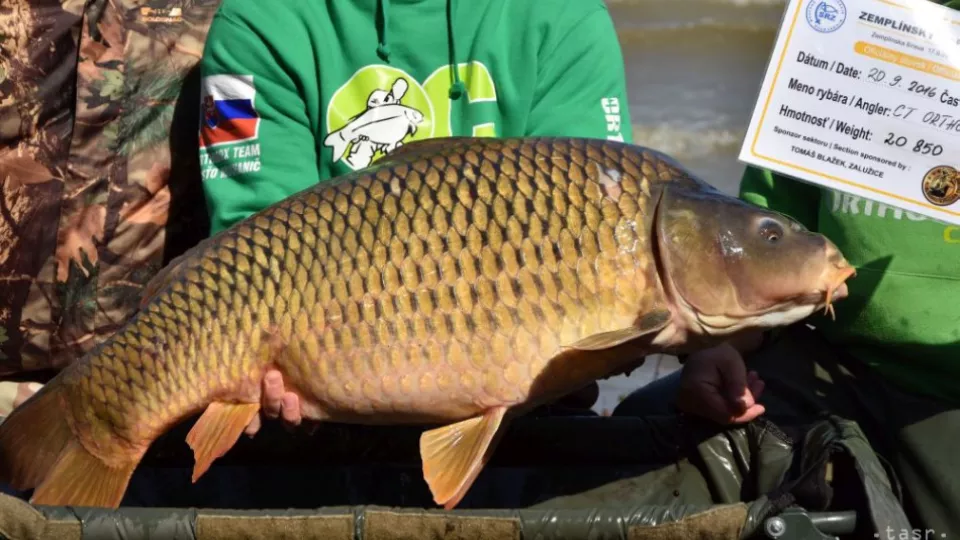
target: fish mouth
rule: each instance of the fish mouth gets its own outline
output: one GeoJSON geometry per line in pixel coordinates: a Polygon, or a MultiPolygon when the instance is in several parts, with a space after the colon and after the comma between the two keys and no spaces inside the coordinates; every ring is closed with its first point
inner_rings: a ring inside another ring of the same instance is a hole
{"type": "Polygon", "coordinates": [[[828,286],[824,293],[824,315],[829,314],[832,320],[836,319],[835,311],[833,305],[834,301],[846,298],[849,294],[849,290],[846,281],[852,277],[856,277],[856,269],[851,266],[846,266],[841,269],[832,285],[828,286]]]}

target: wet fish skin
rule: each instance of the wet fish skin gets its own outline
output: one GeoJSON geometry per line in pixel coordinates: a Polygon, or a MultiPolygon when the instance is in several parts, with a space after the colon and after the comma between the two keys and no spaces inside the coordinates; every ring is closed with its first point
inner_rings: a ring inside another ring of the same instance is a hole
{"type": "MultiPolygon", "coordinates": [[[[33,503],[117,507],[134,468],[153,440],[186,417],[205,411],[187,438],[196,455],[195,480],[230,447],[259,409],[261,377],[271,365],[283,371],[285,386],[299,394],[305,418],[373,424],[439,423],[448,425],[426,432],[421,442],[425,477],[439,505],[455,507],[483,466],[509,417],[639,363],[647,353],[681,349],[698,330],[667,295],[656,233],[671,224],[654,222],[667,192],[680,202],[697,192],[719,201],[712,209],[721,222],[726,210],[786,220],[762,209],[734,205],[665,156],[651,150],[610,142],[572,139],[480,140],[463,138],[409,144],[367,170],[300,192],[200,244],[166,267],[150,285],[141,310],[116,335],[67,368],[0,425],[0,479],[22,489],[36,487],[33,503]]],[[[801,256],[820,261],[791,291],[831,291],[848,276],[834,246],[813,234],[801,256]]],[[[803,310],[823,305],[822,295],[806,299],[803,310]]],[[[758,309],[776,309],[779,297],[758,309]]]]}

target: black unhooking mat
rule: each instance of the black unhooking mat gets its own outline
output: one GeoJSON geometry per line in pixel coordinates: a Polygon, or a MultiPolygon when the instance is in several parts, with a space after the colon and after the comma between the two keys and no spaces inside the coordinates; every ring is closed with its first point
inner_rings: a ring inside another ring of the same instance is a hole
{"type": "Polygon", "coordinates": [[[854,423],[828,416],[806,426],[779,427],[763,419],[730,429],[681,416],[644,417],[531,416],[514,421],[489,464],[456,510],[437,509],[421,476],[417,441],[422,428],[322,425],[314,434],[290,433],[269,423],[255,439],[243,438],[195,486],[189,482],[192,457],[183,439],[191,424],[186,422],[156,443],[137,471],[120,510],[32,506],[16,498],[0,495],[0,535],[13,539],[153,539],[214,540],[262,538],[372,540],[439,538],[474,539],[644,539],[657,540],[773,538],[787,540],[844,537],[873,539],[879,531],[910,529],[886,473],[854,423]]]}

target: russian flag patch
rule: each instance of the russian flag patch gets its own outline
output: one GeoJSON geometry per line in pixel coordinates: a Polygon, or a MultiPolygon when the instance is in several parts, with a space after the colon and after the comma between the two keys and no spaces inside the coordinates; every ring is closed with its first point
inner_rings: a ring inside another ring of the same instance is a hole
{"type": "Polygon", "coordinates": [[[202,115],[199,142],[201,148],[205,148],[253,140],[257,138],[260,120],[254,104],[256,92],[252,75],[239,75],[225,74],[205,77],[201,85],[202,115]]]}

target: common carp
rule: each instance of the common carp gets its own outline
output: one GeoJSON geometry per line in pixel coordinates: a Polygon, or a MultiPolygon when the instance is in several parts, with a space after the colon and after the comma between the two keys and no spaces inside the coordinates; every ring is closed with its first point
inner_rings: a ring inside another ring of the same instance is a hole
{"type": "Polygon", "coordinates": [[[744,329],[788,325],[847,295],[846,280],[855,273],[835,245],[789,218],[722,194],[663,154],[641,147],[603,140],[448,138],[408,144],[369,168],[305,190],[263,210],[195,246],[166,266],[147,287],[140,310],[115,334],[62,371],[0,424],[0,479],[19,489],[36,488],[31,501],[37,504],[118,507],[134,470],[151,443],[175,424],[202,412],[186,438],[195,455],[194,482],[232,446],[260,408],[261,378],[269,367],[281,370],[287,388],[298,393],[305,418],[346,423],[440,425],[424,431],[420,443],[424,478],[437,504],[450,510],[460,502],[489,458],[508,420],[610,375],[640,365],[649,353],[688,353],[744,329]]]}

